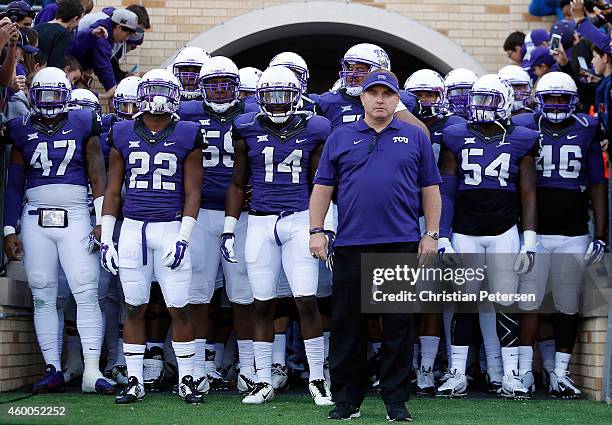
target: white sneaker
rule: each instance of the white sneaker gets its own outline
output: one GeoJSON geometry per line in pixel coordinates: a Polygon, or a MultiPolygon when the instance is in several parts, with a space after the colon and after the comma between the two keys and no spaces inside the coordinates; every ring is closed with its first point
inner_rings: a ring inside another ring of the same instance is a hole
{"type": "Polygon", "coordinates": [[[310,382],[308,387],[311,395],[313,398],[316,405],[321,406],[330,406],[334,404],[332,400],[330,391],[325,379],[318,379],[310,382]]]}
{"type": "Polygon", "coordinates": [[[520,399],[529,399],[529,391],[524,385],[520,377],[516,371],[512,371],[512,375],[504,375],[502,379],[502,387],[500,393],[501,396],[505,398],[520,399]]]}
{"type": "Polygon", "coordinates": [[[551,396],[558,397],[566,399],[574,399],[581,398],[582,394],[580,389],[578,388],[570,377],[568,372],[566,370],[565,374],[558,375],[554,372],[550,373],[550,381],[549,392],[551,396]]]}
{"type": "Polygon", "coordinates": [[[417,374],[417,378],[416,393],[419,395],[424,395],[431,396],[435,394],[434,376],[431,368],[425,369],[423,365],[420,370],[417,374]]]}
{"type": "Polygon", "coordinates": [[[254,388],[256,384],[256,380],[253,374],[242,373],[242,369],[237,377],[236,384],[237,389],[240,393],[247,394],[251,392],[254,388]]]}
{"type": "Polygon", "coordinates": [[[127,404],[138,401],[144,399],[145,395],[145,390],[143,384],[139,383],[136,377],[133,376],[128,379],[128,384],[118,396],[116,397],[115,402],[118,404],[127,404]]]}
{"type": "Polygon", "coordinates": [[[528,371],[521,376],[521,380],[524,386],[528,391],[528,395],[530,399],[532,397],[535,390],[535,379],[533,374],[532,371],[528,371]]]}
{"type": "Polygon", "coordinates": [[[192,375],[185,375],[182,379],[178,386],[178,393],[179,397],[183,399],[187,404],[200,404],[203,400],[203,394],[198,392],[194,381],[192,375]]]}
{"type": "Polygon", "coordinates": [[[274,399],[274,390],[271,384],[263,382],[258,382],[249,394],[243,398],[242,403],[247,404],[252,404],[256,405],[263,404],[274,399]]]}
{"type": "Polygon", "coordinates": [[[454,370],[450,372],[450,377],[441,385],[437,388],[435,395],[437,397],[446,397],[450,398],[457,397],[465,397],[467,394],[467,390],[468,384],[466,375],[454,370]]]}
{"type": "Polygon", "coordinates": [[[203,394],[208,394],[208,393],[210,389],[210,383],[207,375],[205,375],[195,380],[195,384],[197,391],[203,394]]]}
{"type": "Polygon", "coordinates": [[[272,364],[272,386],[276,392],[280,392],[284,391],[288,389],[288,371],[287,366],[280,365],[279,363],[272,364]]]}

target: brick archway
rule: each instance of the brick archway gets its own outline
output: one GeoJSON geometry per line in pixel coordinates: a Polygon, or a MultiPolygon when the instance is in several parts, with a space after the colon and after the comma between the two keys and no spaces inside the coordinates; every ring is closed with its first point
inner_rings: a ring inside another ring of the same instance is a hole
{"type": "MultiPolygon", "coordinates": [[[[457,44],[442,34],[411,19],[396,13],[383,10],[376,7],[353,3],[322,1],[290,3],[259,9],[243,14],[198,35],[187,44],[201,47],[213,54],[231,56],[259,44],[290,35],[294,36],[314,34],[339,34],[372,39],[395,47],[404,51],[443,72],[459,67],[469,68],[481,75],[486,73],[486,68],[457,44]]],[[[167,66],[172,59],[168,57],[162,66],[167,66]]]]}

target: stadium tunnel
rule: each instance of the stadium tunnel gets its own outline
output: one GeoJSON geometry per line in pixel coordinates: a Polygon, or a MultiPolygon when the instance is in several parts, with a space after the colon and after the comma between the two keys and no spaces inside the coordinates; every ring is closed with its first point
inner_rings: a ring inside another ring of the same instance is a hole
{"type": "MultiPolygon", "coordinates": [[[[213,55],[221,55],[231,57],[239,67],[254,66],[263,70],[274,55],[283,51],[293,51],[303,56],[310,68],[309,91],[319,93],[328,90],[337,79],[342,56],[352,45],[363,42],[370,42],[383,47],[390,56],[392,69],[399,77],[401,84],[415,70],[428,67],[444,74],[453,68],[462,67],[471,69],[481,76],[487,69],[448,37],[405,16],[375,7],[352,3],[317,1],[309,2],[291,3],[259,9],[240,15],[214,27],[191,40],[187,45],[201,47],[213,55]]],[[[167,58],[163,66],[170,64],[173,58],[167,58]]]]}

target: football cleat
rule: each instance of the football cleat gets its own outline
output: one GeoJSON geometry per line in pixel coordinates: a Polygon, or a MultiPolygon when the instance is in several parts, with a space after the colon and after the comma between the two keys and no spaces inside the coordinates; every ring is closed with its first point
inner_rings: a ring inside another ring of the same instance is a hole
{"type": "Polygon", "coordinates": [[[122,390],[115,400],[116,404],[127,404],[142,400],[145,396],[145,387],[137,381],[139,380],[134,376],[129,377],[127,386],[122,390]]]}
{"type": "Polygon", "coordinates": [[[532,371],[527,371],[526,373],[521,376],[521,380],[524,386],[528,391],[528,398],[532,398],[534,391],[535,393],[535,379],[533,374],[532,371]]]}
{"type": "Polygon", "coordinates": [[[449,379],[437,388],[435,395],[437,397],[446,397],[450,398],[459,397],[465,397],[467,394],[467,390],[468,384],[466,375],[458,372],[455,369],[450,375],[449,379]]]}
{"type": "Polygon", "coordinates": [[[403,402],[398,402],[394,403],[385,404],[385,406],[387,413],[386,417],[388,421],[393,422],[412,422],[412,417],[410,413],[403,402]]]}
{"type": "Polygon", "coordinates": [[[502,374],[494,371],[490,373],[488,370],[486,374],[487,390],[488,394],[499,394],[501,390],[502,384],[502,374]]]}
{"type": "Polygon", "coordinates": [[[283,392],[289,388],[288,377],[288,368],[275,362],[272,366],[272,385],[276,393],[277,392],[283,392]]]}
{"type": "Polygon", "coordinates": [[[83,374],[83,361],[82,363],[80,352],[76,353],[78,355],[69,355],[69,359],[67,360],[64,368],[62,371],[64,375],[64,382],[68,383],[82,376],[83,374]]]}
{"type": "Polygon", "coordinates": [[[63,391],[65,383],[63,372],[57,371],[53,365],[50,364],[46,366],[45,373],[41,379],[34,384],[31,391],[36,394],[46,392],[63,391]]]}
{"type": "Polygon", "coordinates": [[[143,363],[143,383],[147,392],[159,392],[161,389],[161,385],[164,378],[164,365],[163,350],[159,347],[153,347],[149,350],[146,350],[143,363]]]}
{"type": "Polygon", "coordinates": [[[551,396],[566,399],[574,399],[581,398],[582,394],[580,389],[578,388],[570,377],[568,372],[562,375],[558,375],[554,372],[550,372],[550,381],[549,392],[551,396]]]}
{"type": "Polygon", "coordinates": [[[187,375],[183,377],[181,382],[178,386],[178,394],[180,398],[184,399],[187,404],[197,404],[203,402],[203,394],[199,393],[196,388],[196,385],[191,375],[187,375]]]}
{"type": "Polygon", "coordinates": [[[337,420],[349,420],[360,417],[360,412],[359,407],[351,404],[345,403],[338,403],[334,409],[330,411],[328,415],[328,419],[337,420]]]}
{"type": "Polygon", "coordinates": [[[317,379],[310,382],[308,386],[310,393],[316,405],[321,406],[330,406],[334,404],[332,400],[330,391],[325,379],[317,379]]]}
{"type": "Polygon", "coordinates": [[[127,367],[124,365],[115,365],[110,372],[110,378],[116,381],[118,385],[119,385],[123,386],[128,385],[128,380],[127,367]]]}
{"type": "Polygon", "coordinates": [[[249,394],[243,398],[242,403],[247,404],[254,404],[256,405],[263,404],[274,399],[274,390],[271,384],[263,382],[258,382],[249,394]]]}
{"type": "Polygon", "coordinates": [[[211,391],[225,391],[231,389],[228,381],[222,377],[222,376],[218,371],[213,369],[207,372],[207,376],[209,383],[209,387],[211,391]]]}
{"type": "Polygon", "coordinates": [[[429,368],[426,370],[423,365],[417,376],[416,394],[420,395],[433,396],[435,392],[434,377],[432,370],[429,368]]]}
{"type": "Polygon", "coordinates": [[[85,372],[83,376],[82,385],[82,393],[95,393],[105,395],[115,395],[116,391],[114,387],[116,386],[116,382],[104,377],[97,369],[93,372],[85,372]]]}
{"type": "Polygon", "coordinates": [[[206,395],[210,390],[210,382],[208,376],[203,376],[195,380],[195,382],[196,388],[199,393],[206,395]]]}
{"type": "MultiPolygon", "coordinates": [[[[254,388],[256,384],[256,382],[253,376],[254,375],[250,375],[239,373],[237,379],[236,385],[239,392],[247,394],[251,392],[254,388]]],[[[274,375],[272,378],[274,379],[274,375]]]]}
{"type": "Polygon", "coordinates": [[[511,375],[504,375],[502,379],[502,387],[500,392],[500,396],[505,398],[520,399],[526,399],[530,398],[529,391],[524,385],[520,377],[516,371],[513,371],[511,375]]]}

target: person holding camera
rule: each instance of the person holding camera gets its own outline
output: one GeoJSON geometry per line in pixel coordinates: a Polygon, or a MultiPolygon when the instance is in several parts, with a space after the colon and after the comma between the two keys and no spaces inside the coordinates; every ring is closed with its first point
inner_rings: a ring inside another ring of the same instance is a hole
{"type": "Polygon", "coordinates": [[[31,28],[34,18],[36,14],[32,9],[30,5],[24,1],[15,1],[8,4],[4,12],[2,13],[1,17],[8,17],[12,22],[16,23],[19,28],[25,28],[23,27],[31,28]]]}

